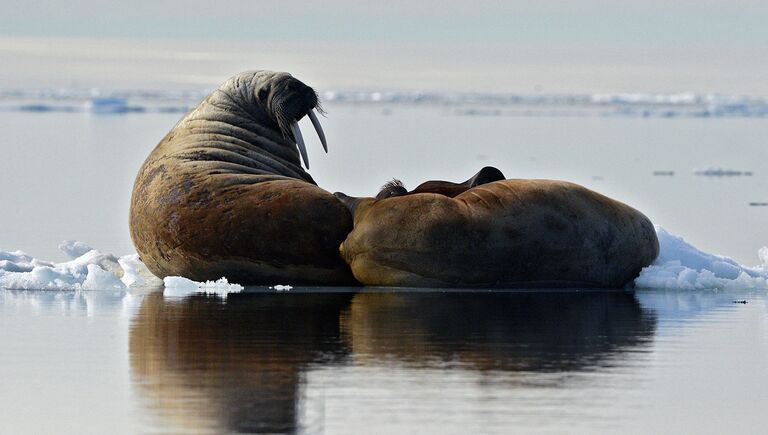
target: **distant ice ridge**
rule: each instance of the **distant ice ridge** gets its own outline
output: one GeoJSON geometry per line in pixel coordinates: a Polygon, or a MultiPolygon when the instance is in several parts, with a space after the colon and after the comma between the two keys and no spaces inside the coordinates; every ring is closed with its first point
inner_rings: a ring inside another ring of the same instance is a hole
{"type": "MultiPolygon", "coordinates": [[[[456,115],[467,116],[611,116],[672,118],[677,117],[768,117],[768,98],[756,96],[682,93],[622,93],[600,94],[494,93],[377,90],[328,90],[320,93],[323,102],[343,104],[384,105],[388,108],[394,105],[453,107],[456,115]]],[[[75,112],[102,114],[157,113],[182,113],[197,105],[209,91],[203,89],[174,91],[168,90],[109,90],[81,88],[77,89],[0,89],[0,111],[75,112]]]]}
{"type": "Polygon", "coordinates": [[[660,254],[653,264],[643,269],[634,283],[636,288],[657,289],[679,289],[683,290],[706,289],[743,289],[768,290],[768,247],[761,248],[758,253],[761,264],[754,267],[743,266],[728,257],[706,253],[697,249],[679,237],[669,233],[661,227],[656,227],[657,234],[660,245],[660,254]]]}
{"type": "Polygon", "coordinates": [[[70,261],[59,263],[48,262],[34,258],[21,251],[0,251],[0,287],[9,289],[28,290],[117,290],[129,288],[150,287],[158,286],[163,283],[148,271],[136,254],[119,257],[96,250],[81,242],[71,241],[63,241],[58,248],[72,259],[70,261]]]}

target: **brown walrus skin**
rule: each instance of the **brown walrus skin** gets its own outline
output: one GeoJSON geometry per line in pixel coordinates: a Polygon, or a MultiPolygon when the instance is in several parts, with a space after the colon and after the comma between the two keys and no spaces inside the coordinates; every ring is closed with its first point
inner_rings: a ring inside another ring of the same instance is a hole
{"type": "Polygon", "coordinates": [[[225,277],[242,284],[273,284],[280,283],[338,285],[355,283],[348,267],[339,256],[338,247],[352,228],[351,213],[333,195],[318,187],[310,175],[302,169],[290,124],[308,114],[319,104],[315,91],[287,73],[255,71],[237,74],[210,94],[171,130],[146,159],[135,181],[130,210],[130,233],[140,257],[152,273],[160,277],[178,275],[200,281],[225,277]]]}
{"type": "Polygon", "coordinates": [[[654,228],[648,218],[633,208],[578,185],[562,181],[506,179],[494,168],[486,168],[465,183],[427,182],[411,193],[400,186],[386,186],[378,198],[354,198],[336,194],[354,212],[354,229],[340,247],[341,256],[349,263],[356,278],[363,284],[408,287],[565,287],[620,288],[629,282],[658,255],[659,247],[654,228]]]}

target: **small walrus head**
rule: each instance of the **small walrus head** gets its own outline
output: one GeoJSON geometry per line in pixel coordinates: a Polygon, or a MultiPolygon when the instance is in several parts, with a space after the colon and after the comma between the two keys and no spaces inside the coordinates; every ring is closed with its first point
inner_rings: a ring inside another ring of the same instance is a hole
{"type": "Polygon", "coordinates": [[[273,120],[284,137],[295,142],[300,152],[305,167],[309,169],[308,157],[305,143],[298,125],[298,121],[305,116],[309,116],[326,153],[328,149],[326,139],[318,118],[316,112],[323,113],[317,94],[312,88],[287,73],[275,73],[258,88],[257,99],[267,113],[273,120]]]}
{"type": "MultiPolygon", "coordinates": [[[[452,198],[474,187],[484,184],[505,179],[505,177],[501,171],[494,167],[487,166],[483,168],[471,178],[462,183],[457,183],[433,180],[422,183],[414,189],[409,192],[400,180],[394,179],[384,184],[373,200],[376,201],[394,197],[410,195],[422,193],[430,193],[444,195],[452,198]]],[[[333,193],[350,211],[354,216],[357,206],[366,198],[362,197],[352,197],[340,192],[333,193]]]]}

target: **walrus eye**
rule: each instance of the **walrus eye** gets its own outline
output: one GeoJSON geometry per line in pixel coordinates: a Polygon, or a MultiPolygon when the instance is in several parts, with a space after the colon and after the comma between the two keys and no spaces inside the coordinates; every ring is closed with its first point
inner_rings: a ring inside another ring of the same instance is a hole
{"type": "MultiPolygon", "coordinates": [[[[294,137],[306,169],[309,169],[308,153],[297,121],[293,121],[289,126],[294,137]]],[[[312,109],[308,114],[310,119],[317,134],[326,153],[328,152],[328,149],[325,135],[318,118],[315,113],[315,109],[312,109]]]]}

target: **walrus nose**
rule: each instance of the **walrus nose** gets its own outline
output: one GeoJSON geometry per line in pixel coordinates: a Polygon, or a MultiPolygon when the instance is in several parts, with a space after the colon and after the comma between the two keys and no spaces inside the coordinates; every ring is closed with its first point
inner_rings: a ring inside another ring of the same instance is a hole
{"type": "MultiPolygon", "coordinates": [[[[309,169],[309,162],[308,155],[305,143],[297,121],[295,121],[290,124],[290,128],[295,140],[306,169],[309,169]]],[[[325,135],[321,125],[313,109],[308,114],[310,119],[317,134],[326,153],[328,152],[328,149],[325,135]]]]}

